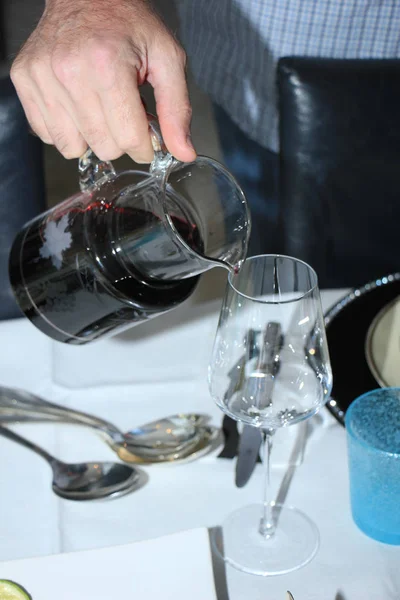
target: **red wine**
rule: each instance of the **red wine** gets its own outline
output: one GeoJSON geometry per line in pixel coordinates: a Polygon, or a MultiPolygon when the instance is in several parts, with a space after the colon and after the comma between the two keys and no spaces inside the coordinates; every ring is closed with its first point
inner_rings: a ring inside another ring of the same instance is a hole
{"type": "MultiPolygon", "coordinates": [[[[24,314],[42,331],[56,340],[72,344],[82,344],[95,339],[108,332],[134,325],[175,307],[187,298],[196,287],[198,276],[178,281],[156,280],[139,271],[131,259],[150,221],[156,225],[161,221],[149,211],[126,207],[122,208],[102,202],[92,202],[85,208],[48,213],[27,224],[15,240],[10,254],[9,269],[11,283],[18,303],[24,314]]],[[[186,243],[197,252],[202,252],[202,242],[196,226],[182,219],[172,217],[173,224],[186,243]]],[[[150,257],[153,264],[162,264],[165,259],[164,250],[159,235],[146,239],[146,256],[150,257]]]]}

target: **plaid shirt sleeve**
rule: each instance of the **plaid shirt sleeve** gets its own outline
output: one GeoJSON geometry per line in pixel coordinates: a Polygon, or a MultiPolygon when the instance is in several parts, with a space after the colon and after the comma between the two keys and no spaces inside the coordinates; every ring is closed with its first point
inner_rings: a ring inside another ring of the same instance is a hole
{"type": "Polygon", "coordinates": [[[275,75],[277,62],[281,56],[296,55],[341,58],[400,58],[400,0],[176,0],[181,21],[181,38],[189,57],[192,71],[198,84],[218,104],[224,108],[235,122],[248,136],[262,145],[274,151],[278,150],[278,115],[276,105],[275,75]]]}

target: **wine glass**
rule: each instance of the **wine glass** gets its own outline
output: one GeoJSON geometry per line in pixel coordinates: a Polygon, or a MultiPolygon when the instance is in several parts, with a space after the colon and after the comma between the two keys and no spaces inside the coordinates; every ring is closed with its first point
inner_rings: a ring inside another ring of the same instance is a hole
{"type": "Polygon", "coordinates": [[[222,527],[222,537],[214,538],[216,549],[227,563],[245,572],[260,575],[284,574],[304,566],[314,557],[319,545],[319,530],[305,514],[294,508],[268,501],[269,466],[273,434],[276,429],[298,423],[314,415],[328,400],[332,386],[332,376],[316,271],[300,260],[282,255],[261,255],[246,259],[240,270],[229,274],[226,292],[222,307],[209,369],[209,388],[213,398],[222,411],[237,421],[260,428],[265,433],[264,462],[266,471],[263,503],[244,507],[229,515],[222,527]]]}

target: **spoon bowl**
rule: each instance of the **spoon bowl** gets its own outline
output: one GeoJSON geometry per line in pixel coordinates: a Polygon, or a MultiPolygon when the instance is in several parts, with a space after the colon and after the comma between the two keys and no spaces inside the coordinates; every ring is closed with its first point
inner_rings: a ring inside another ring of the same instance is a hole
{"type": "Polygon", "coordinates": [[[126,494],[133,490],[139,488],[141,475],[137,470],[123,464],[108,462],[96,462],[65,464],[59,461],[53,461],[53,479],[52,486],[53,492],[62,498],[76,500],[90,500],[108,497],[114,497],[126,494]]]}
{"type": "Polygon", "coordinates": [[[145,454],[135,455],[130,447],[126,452],[123,446],[114,449],[117,453],[120,459],[128,463],[134,463],[148,466],[152,464],[162,463],[167,464],[176,464],[189,462],[197,459],[217,449],[221,444],[223,440],[222,431],[216,427],[208,426],[200,426],[196,437],[189,443],[179,450],[166,452],[147,456],[145,454]]]}
{"type": "Polygon", "coordinates": [[[203,427],[208,418],[204,415],[191,413],[174,415],[154,421],[133,429],[122,434],[125,449],[134,451],[138,449],[141,455],[156,455],[180,452],[181,450],[185,450],[188,446],[198,441],[199,435],[203,433],[203,427]]]}
{"type": "Polygon", "coordinates": [[[79,501],[115,497],[135,491],[142,487],[147,480],[146,475],[137,469],[124,464],[108,462],[66,463],[58,460],[42,448],[11,430],[5,427],[0,426],[0,435],[31,450],[44,458],[51,466],[53,473],[52,489],[54,493],[65,499],[79,501]]]}
{"type": "Polygon", "coordinates": [[[194,413],[177,414],[151,422],[123,433],[113,424],[96,416],[49,402],[38,396],[27,391],[0,386],[0,423],[7,424],[19,422],[58,422],[71,423],[88,426],[95,429],[124,462],[150,464],[154,462],[170,462],[181,458],[186,459],[189,453],[199,445],[204,445],[209,436],[206,426],[209,417],[205,415],[194,413]]]}

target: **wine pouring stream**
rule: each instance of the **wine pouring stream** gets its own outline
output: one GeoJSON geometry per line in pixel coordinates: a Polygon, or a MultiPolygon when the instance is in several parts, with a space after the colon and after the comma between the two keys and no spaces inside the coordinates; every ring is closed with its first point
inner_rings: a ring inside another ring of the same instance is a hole
{"type": "Polygon", "coordinates": [[[43,332],[55,340],[71,344],[83,344],[148,320],[181,304],[194,290],[200,275],[214,266],[221,266],[232,271],[239,268],[245,259],[250,231],[250,215],[243,192],[231,174],[219,162],[201,155],[192,163],[179,163],[166,150],[156,118],[149,116],[149,125],[155,154],[149,172],[131,171],[116,173],[111,163],[99,160],[90,149],[79,160],[80,192],[26,224],[17,235],[10,253],[9,267],[11,285],[22,312],[43,332]]]}

